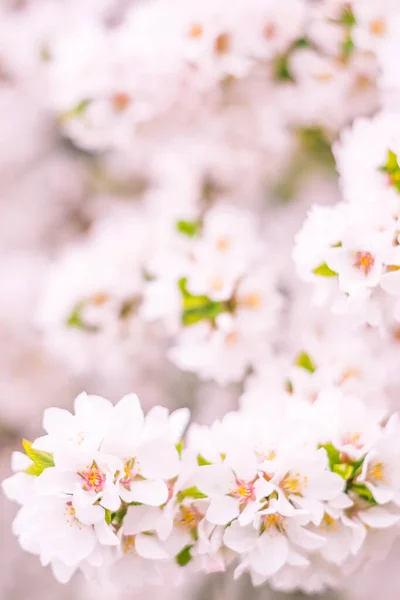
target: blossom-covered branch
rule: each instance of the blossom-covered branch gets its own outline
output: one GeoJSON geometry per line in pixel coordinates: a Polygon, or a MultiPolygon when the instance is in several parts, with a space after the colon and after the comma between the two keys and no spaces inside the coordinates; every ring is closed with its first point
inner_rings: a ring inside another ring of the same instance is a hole
{"type": "MultiPolygon", "coordinates": [[[[43,423],[46,434],[32,443],[24,441],[25,454],[17,452],[12,456],[15,474],[3,482],[4,493],[22,505],[12,527],[24,549],[38,555],[43,565],[50,564],[56,577],[64,583],[79,568],[89,577],[111,581],[122,588],[166,581],[180,581],[188,571],[222,571],[232,562],[236,563],[235,577],[248,570],[255,585],[268,581],[275,587],[287,590],[297,588],[313,591],[341,584],[341,579],[374,557],[376,544],[389,544],[398,532],[396,525],[400,519],[400,423],[397,414],[388,418],[381,409],[366,408],[359,398],[347,395],[340,386],[330,386],[320,392],[316,400],[300,399],[292,389],[266,401],[261,394],[255,412],[253,383],[253,402],[245,401],[240,411],[231,413],[209,426],[191,425],[185,438],[181,437],[190,417],[186,408],[170,413],[157,405],[145,417],[138,398],[131,393],[114,405],[100,397],[82,394],[75,399],[75,414],[56,408],[46,409],[43,423]]],[[[303,353],[296,368],[313,373],[311,358],[303,353]]]]}

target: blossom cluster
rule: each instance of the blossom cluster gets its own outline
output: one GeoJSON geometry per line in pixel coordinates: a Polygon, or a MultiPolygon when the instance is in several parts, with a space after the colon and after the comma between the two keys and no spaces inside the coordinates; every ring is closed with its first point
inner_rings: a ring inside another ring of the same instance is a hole
{"type": "MultiPolygon", "coordinates": [[[[110,580],[122,589],[180,579],[189,571],[222,572],[232,561],[236,564],[235,577],[248,571],[255,585],[268,581],[278,589],[316,591],[341,584],[342,578],[377,556],[376,549],[390,548],[400,516],[400,423],[398,415],[387,416],[381,409],[367,408],[357,396],[346,393],[340,386],[325,387],[312,402],[289,382],[285,394],[266,399],[263,387],[258,387],[257,412],[254,408],[255,386],[245,392],[241,409],[208,426],[192,425],[183,439],[190,413],[184,408],[170,413],[157,405],[145,417],[136,394],[127,395],[115,405],[101,397],[82,394],[75,399],[75,413],[53,407],[45,411],[43,424],[46,434],[32,443],[24,441],[25,454],[13,454],[14,475],[2,482],[5,494],[22,505],[12,527],[25,551],[38,555],[43,565],[50,564],[57,579],[65,583],[78,568],[97,581],[110,580]]],[[[304,354],[297,367],[312,372],[310,357],[304,354]]]]}
{"type": "Polygon", "coordinates": [[[13,527],[23,549],[34,554],[64,583],[78,570],[107,588],[109,582],[122,589],[191,580],[191,574],[235,569],[235,577],[248,572],[254,584],[313,593],[340,586],[373,559],[382,558],[400,529],[400,427],[398,393],[398,345],[400,338],[400,13],[397,0],[96,0],[3,0],[0,7],[0,184],[0,273],[4,282],[0,294],[0,339],[7,349],[0,361],[0,422],[34,437],[34,414],[54,401],[65,408],[78,389],[93,389],[113,399],[134,388],[150,409],[146,416],[136,395],[125,396],[115,405],[101,397],[80,394],[73,414],[61,408],[46,409],[43,423],[46,434],[12,455],[13,476],[2,482],[5,493],[21,505],[13,527]],[[188,425],[190,411],[176,406],[188,406],[201,425],[188,425]],[[316,300],[310,309],[310,282],[316,300]]]}
{"type": "Polygon", "coordinates": [[[177,221],[176,230],[167,235],[167,240],[161,240],[148,266],[151,279],[146,286],[142,315],[147,320],[161,319],[177,338],[170,352],[171,359],[182,369],[194,371],[203,379],[214,379],[221,384],[242,380],[249,367],[253,366],[268,352],[271,345],[271,334],[278,321],[282,298],[278,290],[276,274],[266,245],[263,241],[254,214],[221,203],[205,211],[200,219],[195,221],[177,221]]]}
{"type": "Polygon", "coordinates": [[[76,362],[84,337],[98,345],[98,333],[109,343],[114,337],[122,348],[135,347],[148,324],[155,322],[162,325],[175,342],[169,353],[170,359],[182,369],[193,371],[205,379],[213,379],[222,384],[241,380],[248,369],[265,357],[272,344],[271,333],[277,325],[282,301],[278,288],[277,276],[255,215],[228,204],[218,203],[204,209],[197,220],[177,220],[169,227],[163,218],[160,229],[144,209],[124,209],[98,223],[90,238],[64,253],[51,269],[47,290],[40,307],[39,322],[52,340],[59,338],[58,345],[70,352],[69,338],[76,348],[72,354],[76,362]],[[153,239],[154,227],[159,234],[153,239]]]}
{"type": "Polygon", "coordinates": [[[400,319],[399,298],[400,294],[399,279],[400,264],[399,243],[400,190],[398,181],[400,170],[398,165],[400,122],[398,113],[383,112],[371,119],[357,119],[349,130],[345,130],[334,148],[344,200],[335,206],[313,207],[297,237],[294,255],[300,276],[315,285],[317,302],[330,302],[334,311],[351,314],[356,321],[386,328],[393,327],[400,319]]]}

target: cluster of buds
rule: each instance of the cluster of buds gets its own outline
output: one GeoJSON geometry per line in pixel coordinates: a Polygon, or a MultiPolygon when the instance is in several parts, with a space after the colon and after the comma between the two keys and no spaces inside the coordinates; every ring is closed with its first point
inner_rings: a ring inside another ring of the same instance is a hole
{"type": "MultiPolygon", "coordinates": [[[[255,586],[266,581],[284,591],[299,588],[309,592],[340,585],[344,576],[361,567],[397,535],[400,512],[400,422],[397,414],[388,418],[382,410],[367,408],[359,398],[347,395],[339,385],[320,392],[314,402],[291,395],[268,399],[254,413],[245,406],[208,426],[192,425],[183,439],[190,413],[184,408],[171,413],[157,405],[144,417],[138,398],[131,393],[114,405],[100,397],[81,394],[75,401],[75,414],[54,407],[44,411],[45,435],[31,443],[23,441],[25,453],[13,454],[14,475],[2,482],[8,496],[22,505],[12,526],[23,548],[39,556],[43,565],[50,564],[57,579],[65,583],[78,568],[91,578],[114,583],[122,588],[172,581],[179,582],[186,573],[223,571],[232,562],[236,563],[235,577],[248,571],[255,586]]],[[[302,368],[309,368],[303,355],[302,368]]]]}

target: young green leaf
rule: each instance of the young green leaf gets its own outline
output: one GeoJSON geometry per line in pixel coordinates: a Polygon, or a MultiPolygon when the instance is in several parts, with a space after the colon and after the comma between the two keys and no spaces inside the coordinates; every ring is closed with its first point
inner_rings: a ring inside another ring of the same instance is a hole
{"type": "Polygon", "coordinates": [[[26,454],[33,464],[28,467],[25,472],[32,475],[39,476],[45,469],[50,467],[54,467],[54,462],[53,455],[50,453],[32,448],[32,443],[24,439],[22,442],[23,447],[26,454]]]}
{"type": "Polygon", "coordinates": [[[204,466],[211,465],[212,463],[205,459],[202,455],[198,454],[197,459],[198,465],[200,466],[204,466]]]}
{"type": "Polygon", "coordinates": [[[338,276],[336,272],[330,269],[326,263],[322,263],[312,271],[315,275],[326,277],[333,277],[338,276]]]}
{"type": "Polygon", "coordinates": [[[185,498],[189,498],[198,499],[207,498],[207,495],[206,495],[199,490],[196,486],[192,486],[194,487],[187,488],[178,492],[177,497],[176,496],[177,503],[181,503],[185,498]]]}
{"type": "Polygon", "coordinates": [[[184,446],[184,444],[183,440],[180,440],[175,446],[178,453],[180,457],[181,457],[184,446]]]}
{"type": "Polygon", "coordinates": [[[356,494],[361,498],[371,504],[376,505],[377,503],[368,487],[362,483],[351,483],[348,487],[347,492],[352,492],[356,494]]]}
{"type": "Polygon", "coordinates": [[[312,373],[316,370],[316,367],[311,358],[307,353],[303,351],[297,357],[295,361],[295,365],[304,369],[312,373]]]}
{"type": "Polygon", "coordinates": [[[177,554],[175,558],[178,565],[183,567],[184,566],[188,564],[192,559],[191,552],[192,545],[187,545],[177,554]]]}
{"type": "Polygon", "coordinates": [[[191,221],[179,220],[176,224],[177,231],[189,237],[194,237],[199,231],[201,227],[201,222],[199,221],[191,221]]]}
{"type": "Polygon", "coordinates": [[[334,466],[338,464],[340,464],[340,453],[331,443],[327,443],[325,444],[320,446],[320,448],[324,448],[327,454],[329,462],[330,468],[332,471],[334,467],[334,466]]]}

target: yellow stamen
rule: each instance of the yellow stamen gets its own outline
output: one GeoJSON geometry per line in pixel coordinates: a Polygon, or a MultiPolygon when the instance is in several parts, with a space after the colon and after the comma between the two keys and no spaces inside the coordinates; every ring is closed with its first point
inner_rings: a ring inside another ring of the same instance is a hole
{"type": "Polygon", "coordinates": [[[218,239],[217,238],[216,245],[217,249],[221,251],[225,251],[228,250],[231,244],[229,237],[222,237],[218,239]]]}
{"type": "Polygon", "coordinates": [[[202,37],[203,33],[203,29],[202,25],[198,24],[193,24],[190,28],[188,32],[188,36],[195,39],[202,37]]]}
{"type": "Polygon", "coordinates": [[[175,526],[181,529],[186,530],[191,530],[196,527],[201,519],[201,515],[194,507],[181,505],[179,509],[179,513],[175,516],[174,521],[175,526]]]}
{"type": "Polygon", "coordinates": [[[338,525],[336,520],[326,513],[325,513],[321,523],[321,528],[328,531],[337,531],[338,529],[338,525]]]}
{"type": "Polygon", "coordinates": [[[368,469],[368,478],[372,480],[383,482],[385,482],[385,467],[384,463],[380,462],[375,462],[370,465],[368,469]]]}
{"type": "Polygon", "coordinates": [[[215,40],[214,46],[215,52],[219,55],[225,54],[229,52],[231,44],[231,36],[227,33],[220,33],[215,40]]]}
{"type": "Polygon", "coordinates": [[[302,476],[297,472],[293,474],[289,473],[280,483],[280,486],[286,494],[290,494],[301,495],[303,487],[307,485],[308,479],[306,476],[302,476]]]}
{"type": "Polygon", "coordinates": [[[377,37],[381,37],[385,34],[387,30],[387,26],[385,21],[382,19],[373,19],[369,24],[369,29],[371,34],[377,36],[377,37]]]}
{"type": "Polygon", "coordinates": [[[262,295],[259,293],[253,293],[245,296],[241,299],[240,304],[249,308],[253,309],[258,308],[261,306],[262,302],[262,295]]]}
{"type": "Polygon", "coordinates": [[[131,553],[133,553],[135,549],[135,536],[133,535],[123,535],[122,538],[122,549],[124,554],[131,553]]]}

